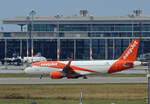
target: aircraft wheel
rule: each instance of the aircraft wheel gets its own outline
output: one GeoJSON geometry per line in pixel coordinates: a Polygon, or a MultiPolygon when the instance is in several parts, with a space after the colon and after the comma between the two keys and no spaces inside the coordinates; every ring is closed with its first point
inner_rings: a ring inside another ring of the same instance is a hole
{"type": "Polygon", "coordinates": [[[83,79],[87,79],[87,75],[86,77],[84,74],[83,79]]]}
{"type": "Polygon", "coordinates": [[[42,79],[43,75],[42,76],[41,74],[40,79],[42,79]]]}

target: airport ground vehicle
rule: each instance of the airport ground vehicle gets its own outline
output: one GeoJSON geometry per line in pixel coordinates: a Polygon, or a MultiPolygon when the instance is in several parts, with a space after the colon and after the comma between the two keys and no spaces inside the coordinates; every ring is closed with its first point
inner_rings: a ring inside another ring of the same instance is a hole
{"type": "Polygon", "coordinates": [[[5,58],[1,60],[2,65],[4,65],[4,63],[6,63],[10,65],[17,65],[18,66],[23,64],[24,63],[32,64],[33,62],[46,61],[47,61],[45,57],[39,56],[41,57],[24,57],[23,59],[20,57],[19,57],[5,58]]]}
{"type": "Polygon", "coordinates": [[[5,61],[7,64],[14,65],[18,65],[16,66],[22,65],[22,59],[19,57],[13,57],[11,58],[5,58],[1,60],[2,65],[4,65],[5,61]]]}

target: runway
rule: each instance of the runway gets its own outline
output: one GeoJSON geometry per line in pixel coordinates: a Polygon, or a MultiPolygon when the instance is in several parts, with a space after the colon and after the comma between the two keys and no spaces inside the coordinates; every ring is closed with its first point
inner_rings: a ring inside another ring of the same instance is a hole
{"type": "Polygon", "coordinates": [[[0,78],[0,82],[1,86],[3,84],[112,84],[110,83],[115,84],[120,83],[122,84],[127,83],[132,84],[147,83],[147,78],[145,77],[88,77],[88,79],[52,79],[54,80],[47,78],[40,79],[38,78],[0,78]]]}
{"type": "MultiPolygon", "coordinates": [[[[147,72],[147,70],[145,69],[127,69],[129,70],[120,71],[122,72],[118,72],[116,73],[125,74],[146,74],[147,72]]],[[[24,71],[22,70],[16,70],[10,69],[12,70],[6,69],[2,69],[4,70],[0,70],[0,74],[7,74],[7,73],[11,74],[15,74],[24,73],[24,71]]]]}

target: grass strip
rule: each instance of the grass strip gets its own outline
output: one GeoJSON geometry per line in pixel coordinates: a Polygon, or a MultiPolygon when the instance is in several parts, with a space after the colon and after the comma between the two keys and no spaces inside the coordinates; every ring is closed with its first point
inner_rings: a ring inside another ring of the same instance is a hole
{"type": "MultiPolygon", "coordinates": [[[[0,99],[0,104],[33,104],[31,103],[36,102],[38,104],[79,104],[79,99],[74,100],[68,99],[0,99]]],[[[83,104],[147,104],[145,100],[108,100],[92,99],[83,99],[83,104]]]]}
{"type": "Polygon", "coordinates": [[[75,99],[79,99],[80,93],[82,91],[84,95],[84,99],[89,99],[108,100],[145,100],[147,97],[147,84],[99,84],[90,84],[82,85],[78,84],[80,85],[1,85],[0,88],[0,99],[64,99],[69,99],[73,100],[75,99]]]}

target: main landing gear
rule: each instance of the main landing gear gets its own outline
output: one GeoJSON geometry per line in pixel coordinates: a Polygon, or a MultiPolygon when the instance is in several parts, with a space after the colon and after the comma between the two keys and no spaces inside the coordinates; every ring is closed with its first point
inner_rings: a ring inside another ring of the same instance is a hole
{"type": "Polygon", "coordinates": [[[87,79],[87,76],[85,75],[84,74],[83,79],[87,79]]]}
{"type": "Polygon", "coordinates": [[[40,79],[42,79],[43,75],[44,74],[40,75],[40,79]]]}

